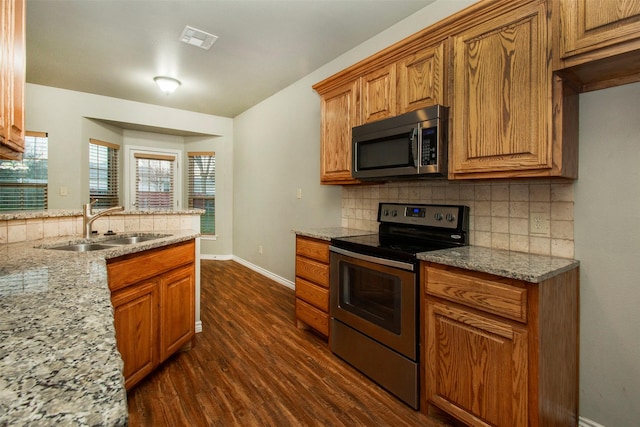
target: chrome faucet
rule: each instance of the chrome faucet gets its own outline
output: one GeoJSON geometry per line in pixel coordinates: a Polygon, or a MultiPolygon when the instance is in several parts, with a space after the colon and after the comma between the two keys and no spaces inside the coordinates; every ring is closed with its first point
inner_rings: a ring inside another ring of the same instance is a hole
{"type": "Polygon", "coordinates": [[[95,199],[89,203],[83,205],[83,226],[84,238],[90,238],[92,234],[92,223],[97,219],[105,215],[110,213],[124,210],[124,207],[120,206],[112,207],[101,211],[95,214],[92,213],[92,207],[99,199],[95,199]]]}

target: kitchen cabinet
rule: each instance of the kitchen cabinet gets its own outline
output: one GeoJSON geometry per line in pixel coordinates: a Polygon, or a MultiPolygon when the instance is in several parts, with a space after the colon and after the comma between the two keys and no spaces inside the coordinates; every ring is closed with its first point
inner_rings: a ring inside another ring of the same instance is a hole
{"type": "MultiPolygon", "coordinates": [[[[450,177],[455,179],[476,178],[551,176],[576,177],[575,162],[567,150],[573,139],[565,141],[554,132],[554,123],[552,96],[563,98],[563,85],[554,86],[550,61],[550,25],[545,2],[535,1],[502,13],[468,28],[453,36],[453,103],[451,109],[452,119],[450,177]]],[[[577,114],[577,107],[561,112],[577,114]]],[[[560,100],[560,108],[566,107],[560,100]]]]}
{"type": "Polygon", "coordinates": [[[322,184],[351,184],[359,182],[351,176],[352,163],[351,146],[351,128],[361,124],[360,97],[360,78],[345,83],[321,95],[321,175],[320,179],[322,184]]]}
{"type": "Polygon", "coordinates": [[[362,103],[363,123],[368,123],[386,118],[396,116],[396,69],[395,64],[390,64],[368,73],[362,77],[362,103]]]}
{"type": "Polygon", "coordinates": [[[303,328],[310,327],[328,338],[329,332],[329,242],[322,240],[297,235],[296,239],[295,290],[295,313],[298,327],[303,328]]]}
{"type": "Polygon", "coordinates": [[[640,80],[640,2],[633,0],[610,0],[602,2],[583,0],[560,0],[553,2],[555,21],[555,37],[559,54],[558,68],[572,75],[584,85],[583,91],[599,89],[640,80]]]}
{"type": "Polygon", "coordinates": [[[109,285],[114,312],[117,345],[124,362],[125,387],[130,389],[170,356],[190,342],[195,333],[195,241],[190,241],[128,255],[109,260],[107,266],[109,285]]]}
{"type": "Polygon", "coordinates": [[[396,95],[397,103],[397,115],[438,104],[449,105],[445,98],[446,90],[445,67],[445,51],[446,41],[436,45],[414,52],[399,60],[396,65],[397,81],[396,95]]]}
{"type": "Polygon", "coordinates": [[[560,426],[577,425],[578,385],[578,269],[574,268],[538,283],[533,283],[431,263],[422,262],[422,353],[423,399],[421,407],[424,412],[432,405],[470,426],[560,426]]]}
{"type": "Polygon", "coordinates": [[[13,159],[20,160],[24,151],[24,97],[25,75],[25,0],[3,0],[0,6],[0,15],[2,36],[0,44],[0,159],[13,159]]]}

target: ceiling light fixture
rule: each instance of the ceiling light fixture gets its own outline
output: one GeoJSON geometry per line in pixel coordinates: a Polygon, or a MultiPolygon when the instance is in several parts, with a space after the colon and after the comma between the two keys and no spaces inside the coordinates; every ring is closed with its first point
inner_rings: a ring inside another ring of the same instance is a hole
{"type": "Polygon", "coordinates": [[[160,76],[155,76],[154,80],[161,90],[167,94],[167,95],[173,93],[182,83],[178,80],[170,77],[160,76]]]}

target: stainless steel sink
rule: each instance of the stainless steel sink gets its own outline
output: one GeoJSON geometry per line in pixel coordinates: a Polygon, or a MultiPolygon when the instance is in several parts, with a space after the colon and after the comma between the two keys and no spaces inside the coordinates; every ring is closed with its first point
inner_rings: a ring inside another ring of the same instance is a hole
{"type": "Polygon", "coordinates": [[[104,244],[115,245],[125,245],[139,243],[143,242],[158,239],[162,236],[131,236],[127,237],[123,237],[106,240],[104,244]]]}
{"type": "Polygon", "coordinates": [[[81,243],[77,244],[73,244],[54,247],[48,248],[50,249],[71,251],[78,252],[84,252],[100,250],[113,248],[118,246],[116,245],[112,245],[97,243],[81,243]]]}

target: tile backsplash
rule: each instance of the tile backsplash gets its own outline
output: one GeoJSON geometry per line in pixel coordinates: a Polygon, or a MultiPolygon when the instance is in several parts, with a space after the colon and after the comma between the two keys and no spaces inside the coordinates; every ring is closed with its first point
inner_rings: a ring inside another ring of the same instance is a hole
{"type": "Polygon", "coordinates": [[[468,182],[448,181],[401,181],[389,183],[357,186],[344,186],[342,194],[342,226],[367,230],[378,231],[377,212],[379,202],[392,202],[438,204],[462,204],[470,207],[470,245],[570,258],[574,258],[574,209],[573,182],[562,180],[497,180],[468,182]]]}
{"type": "MultiPolygon", "coordinates": [[[[51,211],[50,217],[46,210],[32,214],[28,211],[22,214],[14,214],[19,218],[0,219],[0,244],[39,240],[45,238],[78,235],[82,235],[83,229],[82,215],[67,214],[51,211]]],[[[116,233],[120,233],[140,231],[151,232],[164,232],[168,230],[182,230],[199,229],[200,215],[187,213],[161,213],[155,214],[117,213],[98,218],[93,224],[92,229],[102,235],[110,230],[116,233]]]]}

